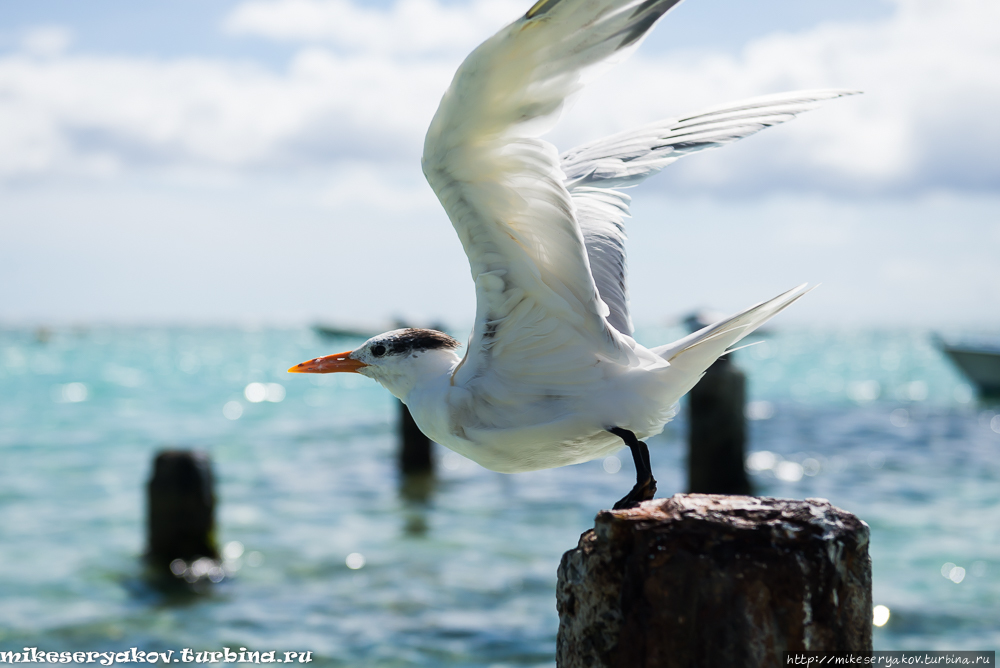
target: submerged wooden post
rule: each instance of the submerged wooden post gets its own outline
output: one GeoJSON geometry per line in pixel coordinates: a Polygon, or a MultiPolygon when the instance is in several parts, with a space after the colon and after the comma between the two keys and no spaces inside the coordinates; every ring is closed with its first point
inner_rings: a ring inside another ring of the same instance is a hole
{"type": "Polygon", "coordinates": [[[558,570],[557,603],[560,619],[557,641],[557,668],[623,668],[760,667],[781,665],[783,651],[870,651],[872,647],[871,563],[868,553],[869,528],[863,521],[821,499],[794,500],[695,494],[677,496],[649,501],[631,510],[599,512],[594,529],[582,534],[578,547],[564,555],[558,570]]]}
{"type": "MultiPolygon", "coordinates": [[[[403,484],[404,490],[415,487],[420,489],[429,488],[426,483],[427,477],[434,473],[433,449],[432,442],[418,427],[406,405],[399,401],[399,428],[400,446],[398,460],[400,471],[404,477],[403,484]],[[409,485],[406,478],[422,479],[421,484],[409,485]]],[[[397,328],[406,328],[412,326],[408,323],[398,319],[395,324],[397,328]]],[[[433,324],[428,328],[442,332],[446,329],[440,324],[433,324]]]]}
{"type": "Polygon", "coordinates": [[[429,474],[433,473],[434,467],[432,452],[432,444],[429,438],[421,432],[405,404],[399,401],[400,416],[399,423],[399,434],[400,438],[399,461],[400,470],[405,476],[429,474]]]}
{"type": "Polygon", "coordinates": [[[153,474],[148,484],[148,538],[147,559],[157,568],[170,567],[175,560],[182,560],[185,564],[203,558],[217,561],[219,557],[215,534],[214,510],[215,506],[214,484],[210,460],[206,453],[181,450],[166,450],[158,453],[155,458],[153,474]]]}
{"type": "Polygon", "coordinates": [[[745,374],[731,362],[728,356],[723,356],[715,362],[688,395],[689,419],[688,491],[694,493],[727,494],[752,494],[752,488],[745,467],[746,420],[745,415],[745,374]]]}

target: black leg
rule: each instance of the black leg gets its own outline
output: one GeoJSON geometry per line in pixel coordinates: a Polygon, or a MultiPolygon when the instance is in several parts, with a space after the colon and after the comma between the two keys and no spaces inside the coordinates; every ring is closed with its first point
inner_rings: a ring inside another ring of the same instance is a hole
{"type": "Polygon", "coordinates": [[[640,502],[654,498],[656,490],[656,482],[652,475],[648,449],[645,443],[638,440],[633,432],[616,427],[608,429],[609,432],[621,438],[630,448],[636,468],[636,484],[628,494],[614,505],[613,509],[618,510],[636,507],[640,502]]]}

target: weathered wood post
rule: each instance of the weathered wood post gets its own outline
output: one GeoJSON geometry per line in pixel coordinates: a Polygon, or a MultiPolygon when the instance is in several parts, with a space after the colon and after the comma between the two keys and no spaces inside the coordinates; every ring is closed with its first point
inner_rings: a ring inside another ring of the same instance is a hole
{"type": "Polygon", "coordinates": [[[164,450],[156,455],[152,477],[148,484],[148,536],[147,559],[157,570],[172,569],[177,577],[185,574],[184,570],[177,571],[176,560],[182,560],[185,566],[202,558],[218,562],[219,554],[216,541],[214,516],[215,500],[211,463],[206,453],[181,450],[164,450]]]}
{"type": "MultiPolygon", "coordinates": [[[[400,443],[398,458],[401,475],[399,481],[400,496],[407,501],[411,510],[429,501],[435,489],[433,450],[433,444],[419,429],[405,404],[399,402],[400,415],[399,426],[400,443]]],[[[424,535],[427,530],[426,519],[422,511],[416,510],[406,518],[405,532],[411,535],[424,535]]]]}
{"type": "Polygon", "coordinates": [[[648,501],[631,510],[599,512],[594,529],[582,534],[578,547],[565,554],[558,570],[557,603],[560,619],[557,646],[557,668],[777,667],[787,651],[870,651],[872,647],[871,563],[868,553],[869,528],[863,521],[821,499],[794,500],[680,493],[671,498],[648,501]]]}
{"type": "Polygon", "coordinates": [[[399,401],[399,435],[400,439],[399,460],[400,471],[405,475],[421,475],[432,474],[434,470],[432,447],[430,439],[421,432],[405,404],[399,401]]]}
{"type": "MultiPolygon", "coordinates": [[[[399,406],[400,417],[399,422],[400,449],[398,458],[400,470],[404,477],[404,488],[414,487],[422,489],[428,486],[424,483],[407,485],[405,478],[418,479],[424,480],[434,474],[433,446],[431,441],[420,430],[405,404],[400,401],[399,406]]],[[[396,320],[396,328],[409,328],[410,324],[402,320],[396,320]]],[[[439,324],[433,324],[428,328],[444,332],[444,326],[439,324]]]]}
{"type": "Polygon", "coordinates": [[[752,495],[752,487],[745,469],[746,420],[745,415],[745,375],[726,355],[715,362],[688,395],[689,428],[688,449],[688,491],[695,493],[752,495]]]}

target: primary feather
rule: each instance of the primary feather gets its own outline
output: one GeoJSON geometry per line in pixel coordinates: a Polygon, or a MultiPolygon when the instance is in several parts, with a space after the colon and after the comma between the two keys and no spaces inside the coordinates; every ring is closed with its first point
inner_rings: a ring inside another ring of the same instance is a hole
{"type": "Polygon", "coordinates": [[[765,128],[792,120],[800,113],[817,108],[821,102],[856,93],[848,90],[827,89],[783,93],[753,98],[710,108],[694,114],[659,121],[571,149],[560,156],[560,166],[565,176],[565,183],[576,207],[576,213],[599,295],[609,308],[608,322],[620,332],[631,335],[633,328],[628,308],[628,299],[624,220],[629,214],[630,197],[616,189],[633,187],[680,158],[710,149],[715,149],[749,136],[765,128]]]}

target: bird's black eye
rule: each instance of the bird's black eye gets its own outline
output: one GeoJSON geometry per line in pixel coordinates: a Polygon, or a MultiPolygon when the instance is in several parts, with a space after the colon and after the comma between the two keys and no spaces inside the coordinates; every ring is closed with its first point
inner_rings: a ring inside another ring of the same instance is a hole
{"type": "Polygon", "coordinates": [[[383,356],[386,352],[386,348],[383,344],[379,344],[372,347],[371,352],[373,356],[378,357],[383,356]]]}

